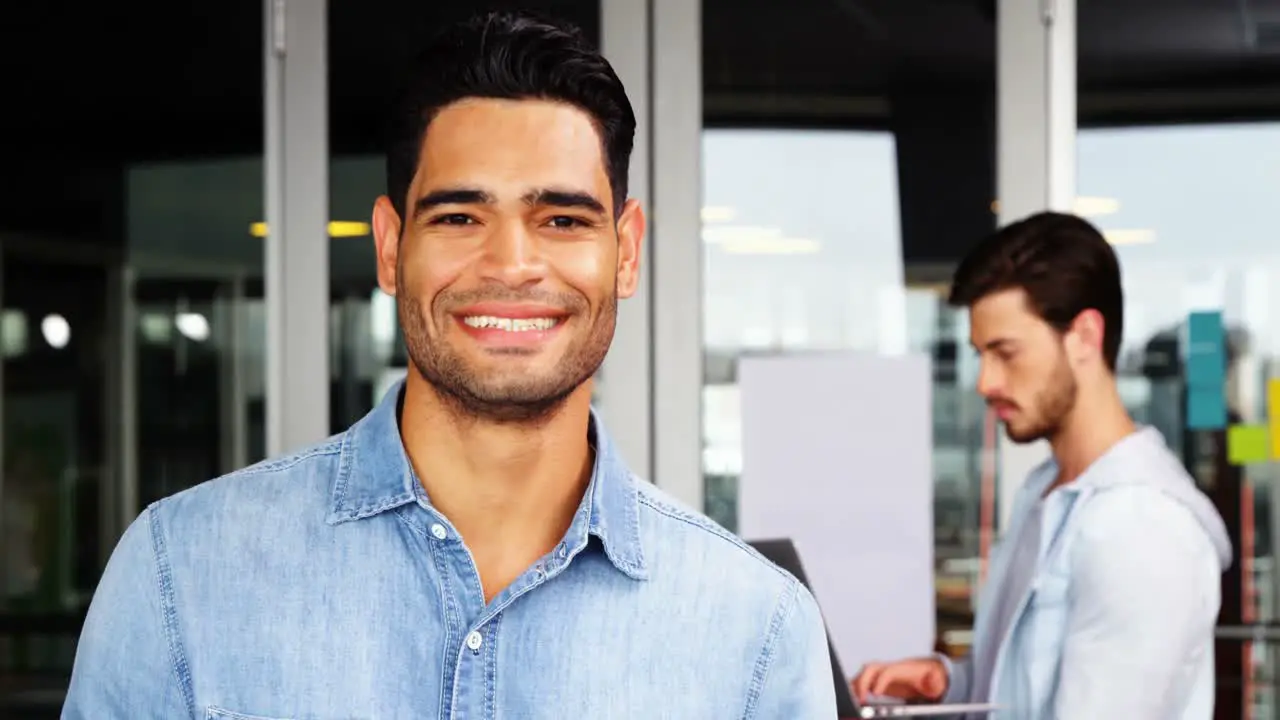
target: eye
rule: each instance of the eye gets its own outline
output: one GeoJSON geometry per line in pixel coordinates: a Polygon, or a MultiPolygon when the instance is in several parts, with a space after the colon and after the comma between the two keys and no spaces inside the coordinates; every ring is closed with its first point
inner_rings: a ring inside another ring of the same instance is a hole
{"type": "Polygon", "coordinates": [[[560,215],[550,218],[547,224],[551,227],[557,229],[565,230],[588,226],[588,223],[576,217],[560,215]]]}
{"type": "Polygon", "coordinates": [[[475,220],[467,215],[459,213],[452,213],[435,217],[429,223],[433,225],[454,225],[458,226],[475,224],[475,220]]]}

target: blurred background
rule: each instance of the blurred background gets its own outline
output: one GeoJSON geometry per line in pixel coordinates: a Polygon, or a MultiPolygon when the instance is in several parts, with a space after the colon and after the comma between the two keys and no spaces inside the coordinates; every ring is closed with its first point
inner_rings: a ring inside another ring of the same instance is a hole
{"type": "Polygon", "coordinates": [[[733,529],[742,452],[735,362],[742,354],[840,349],[933,356],[934,516],[939,645],[963,652],[986,540],[1019,459],[999,452],[998,432],[973,390],[977,373],[964,316],[945,307],[946,282],[959,256],[999,222],[1049,206],[1078,212],[1103,228],[1121,256],[1128,305],[1119,383],[1132,413],[1163,431],[1227,518],[1238,556],[1222,583],[1218,718],[1277,718],[1280,575],[1275,569],[1277,463],[1229,466],[1222,432],[1185,429],[1182,328],[1188,306],[1220,308],[1230,330],[1229,404],[1234,421],[1264,422],[1265,382],[1280,371],[1280,0],[545,0],[521,3],[318,0],[8,3],[0,9],[0,173],[0,717],[56,717],[86,606],[114,540],[145,504],[294,445],[341,430],[364,414],[405,369],[393,302],[376,290],[368,211],[382,189],[381,122],[402,61],[437,27],[482,9],[524,7],[578,23],[618,67],[641,118],[632,185],[654,213],[645,293],[622,309],[616,345],[599,378],[597,400],[635,469],[733,529]],[[268,217],[289,220],[281,233],[268,232],[268,217]]]}

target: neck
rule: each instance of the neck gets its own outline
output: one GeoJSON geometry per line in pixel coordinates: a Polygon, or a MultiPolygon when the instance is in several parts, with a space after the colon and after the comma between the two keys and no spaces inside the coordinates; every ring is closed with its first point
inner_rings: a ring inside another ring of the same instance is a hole
{"type": "Polygon", "coordinates": [[[448,518],[476,556],[503,557],[516,553],[532,554],[533,560],[551,550],[565,534],[588,484],[592,469],[592,455],[588,440],[591,382],[579,387],[554,414],[531,425],[488,422],[476,417],[460,417],[454,405],[442,399],[434,388],[412,369],[406,380],[400,430],[406,452],[434,508],[448,518]]]}
{"type": "Polygon", "coordinates": [[[1050,442],[1055,459],[1059,467],[1059,476],[1054,486],[1071,482],[1120,441],[1134,432],[1136,427],[1123,405],[1113,380],[1108,378],[1099,390],[1092,392],[1079,391],[1075,406],[1064,423],[1061,430],[1051,438],[1050,442]]]}

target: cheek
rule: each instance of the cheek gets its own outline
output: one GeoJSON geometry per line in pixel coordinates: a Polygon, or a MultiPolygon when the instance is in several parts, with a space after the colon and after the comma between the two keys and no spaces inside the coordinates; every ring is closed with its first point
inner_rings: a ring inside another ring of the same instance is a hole
{"type": "Polygon", "coordinates": [[[425,249],[402,257],[400,271],[402,280],[414,298],[424,302],[430,302],[440,293],[447,290],[464,278],[471,263],[470,259],[446,252],[425,249]]]}
{"type": "Polygon", "coordinates": [[[610,245],[606,247],[602,244],[569,248],[553,254],[552,261],[556,275],[583,294],[594,300],[603,292],[611,293],[616,283],[617,271],[617,250],[613,240],[609,240],[610,245]]]}
{"type": "Polygon", "coordinates": [[[1019,360],[1012,363],[1008,366],[1006,380],[1009,392],[1013,395],[1025,400],[1025,396],[1039,384],[1039,372],[1033,364],[1019,360]]]}
{"type": "Polygon", "coordinates": [[[1025,401],[1029,402],[1040,396],[1054,385],[1053,366],[1045,364],[1045,366],[1025,368],[1017,377],[1015,387],[1025,401]]]}

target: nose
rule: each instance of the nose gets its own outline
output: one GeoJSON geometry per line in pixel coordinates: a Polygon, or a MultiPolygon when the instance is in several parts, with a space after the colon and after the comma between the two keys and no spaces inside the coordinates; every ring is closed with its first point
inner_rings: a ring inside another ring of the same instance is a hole
{"type": "Polygon", "coordinates": [[[519,287],[538,282],[546,276],[546,263],[539,239],[519,222],[497,223],[486,240],[480,271],[485,279],[499,282],[509,287],[519,287]]]}
{"type": "Polygon", "coordinates": [[[977,387],[978,393],[983,397],[989,399],[1002,391],[1003,379],[1003,374],[996,364],[986,359],[981,359],[977,387]]]}

